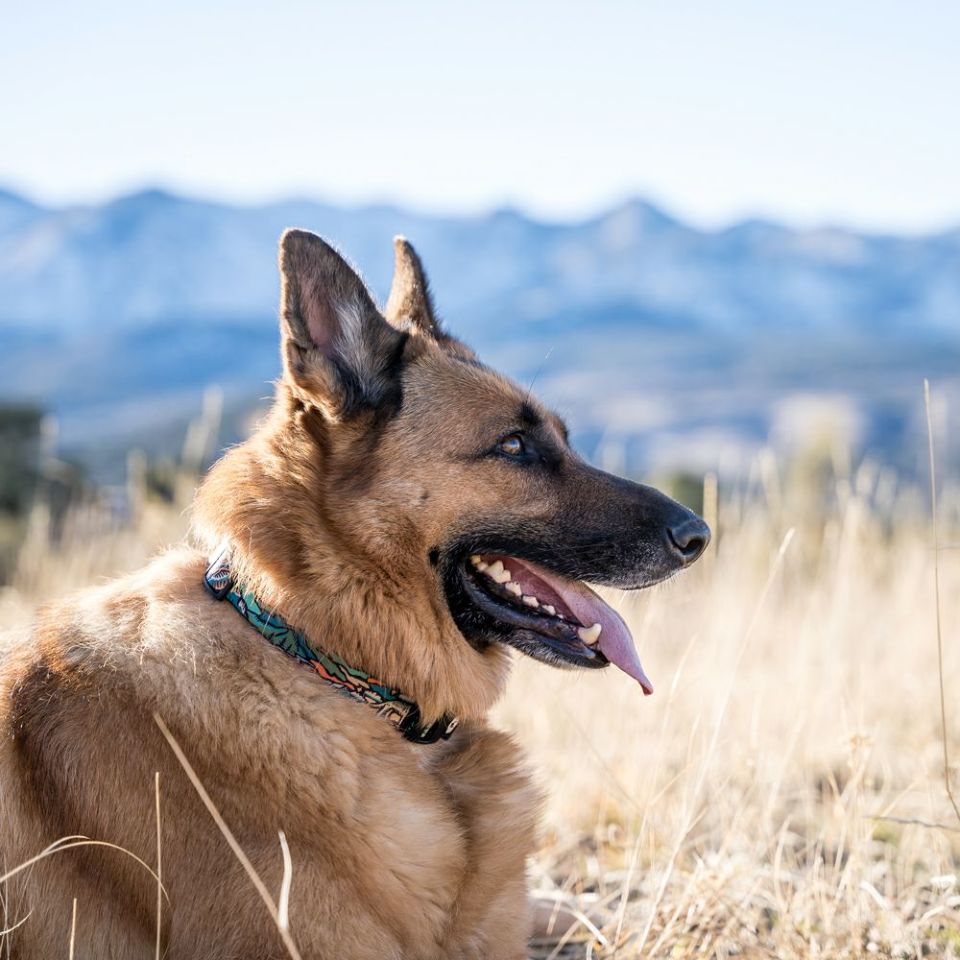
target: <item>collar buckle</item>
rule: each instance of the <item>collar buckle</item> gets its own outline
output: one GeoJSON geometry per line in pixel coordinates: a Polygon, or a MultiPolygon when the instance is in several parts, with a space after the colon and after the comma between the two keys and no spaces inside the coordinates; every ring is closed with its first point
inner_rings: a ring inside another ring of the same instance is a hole
{"type": "Polygon", "coordinates": [[[419,707],[413,703],[406,716],[400,722],[397,727],[404,737],[411,742],[421,744],[432,744],[441,739],[446,740],[450,738],[459,725],[459,719],[446,714],[428,726],[422,726],[419,707]]]}

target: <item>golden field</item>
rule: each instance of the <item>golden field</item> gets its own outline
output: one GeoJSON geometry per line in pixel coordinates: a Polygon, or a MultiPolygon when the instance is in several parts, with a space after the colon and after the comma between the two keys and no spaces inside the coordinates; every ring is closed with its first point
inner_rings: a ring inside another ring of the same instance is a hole
{"type": "MultiPolygon", "coordinates": [[[[944,789],[934,576],[939,564],[943,661],[951,761],[960,763],[960,491],[944,484],[939,510],[940,551],[934,551],[928,491],[900,484],[891,472],[866,464],[847,476],[842,469],[779,469],[771,455],[762,455],[740,482],[721,483],[718,503],[708,482],[706,511],[717,527],[709,554],[691,572],[649,592],[612,597],[630,623],[657,693],[647,700],[622,674],[568,674],[520,661],[495,721],[518,734],[550,797],[539,854],[530,867],[542,925],[553,929],[532,946],[533,957],[960,957],[960,824],[944,789]]],[[[169,503],[132,490],[133,516],[120,525],[95,506],[72,511],[54,547],[43,508],[35,509],[12,583],[0,595],[0,614],[7,625],[27,616],[35,603],[132,568],[186,534],[192,481],[181,477],[169,503]]]]}

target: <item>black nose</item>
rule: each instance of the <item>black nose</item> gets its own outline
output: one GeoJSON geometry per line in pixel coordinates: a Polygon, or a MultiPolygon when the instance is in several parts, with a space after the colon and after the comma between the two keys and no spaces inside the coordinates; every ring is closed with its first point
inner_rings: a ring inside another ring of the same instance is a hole
{"type": "Polygon", "coordinates": [[[692,516],[679,523],[668,528],[668,536],[672,549],[678,556],[684,566],[691,564],[704,552],[710,540],[711,534],[710,530],[706,523],[698,517],[692,516]]]}

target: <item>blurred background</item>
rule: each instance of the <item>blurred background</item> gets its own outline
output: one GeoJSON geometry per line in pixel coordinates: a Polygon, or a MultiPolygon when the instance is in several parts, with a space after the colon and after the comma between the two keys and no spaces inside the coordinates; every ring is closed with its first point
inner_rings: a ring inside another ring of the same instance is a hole
{"type": "Polygon", "coordinates": [[[549,699],[533,717],[526,699],[508,698],[502,721],[520,732],[557,789],[537,881],[594,918],[543,956],[622,945],[656,955],[953,956],[960,947],[955,833],[919,826],[953,818],[942,789],[934,630],[947,646],[948,703],[960,622],[960,123],[960,5],[936,1],[760,2],[410,2],[51,2],[2,6],[0,74],[0,585],[0,611],[16,620],[35,602],[132,567],[185,531],[192,488],[221,448],[244,437],[269,400],[278,365],[276,242],[288,225],[321,232],[361,269],[382,303],[390,284],[393,235],[405,233],[422,253],[446,325],[562,412],[582,453],[609,469],[653,480],[707,515],[717,534],[709,557],[682,585],[621,602],[664,693],[639,714],[632,688],[617,702],[598,679],[536,675],[530,686],[549,699]],[[933,383],[931,416],[940,482],[940,551],[932,550],[924,377],[933,383]],[[566,712],[573,685],[590,716],[566,712]],[[934,571],[943,578],[943,609],[934,606],[934,571]]]}
{"type": "MultiPolygon", "coordinates": [[[[5,10],[6,50],[0,64],[0,391],[14,435],[33,432],[44,414],[43,444],[97,482],[119,482],[132,444],[152,455],[175,455],[208,387],[222,389],[226,443],[239,438],[278,373],[276,242],[284,226],[320,231],[358,265],[381,300],[389,289],[393,234],[404,233],[420,248],[448,326],[564,412],[583,452],[631,472],[696,469],[742,470],[756,450],[828,443],[914,472],[925,459],[921,380],[928,375],[949,409],[960,388],[960,129],[953,120],[960,77],[956,48],[960,10],[943,3],[729,4],[630,2],[455,5],[439,3],[122,4],[97,0],[83,7],[52,2],[5,10]]],[[[941,456],[957,458],[959,431],[945,429],[941,456]]]]}

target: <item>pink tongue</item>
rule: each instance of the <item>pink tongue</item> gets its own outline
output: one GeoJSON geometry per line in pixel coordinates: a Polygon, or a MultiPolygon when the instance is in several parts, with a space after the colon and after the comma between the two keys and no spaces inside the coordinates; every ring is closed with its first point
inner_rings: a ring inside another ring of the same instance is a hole
{"type": "Polygon", "coordinates": [[[645,673],[636,650],[631,633],[622,618],[592,590],[583,583],[562,578],[540,566],[511,557],[503,560],[517,573],[522,584],[524,576],[517,568],[527,568],[532,576],[547,583],[582,625],[589,627],[598,622],[602,628],[598,644],[599,649],[608,660],[641,684],[645,695],[653,694],[653,686],[645,673]]]}

